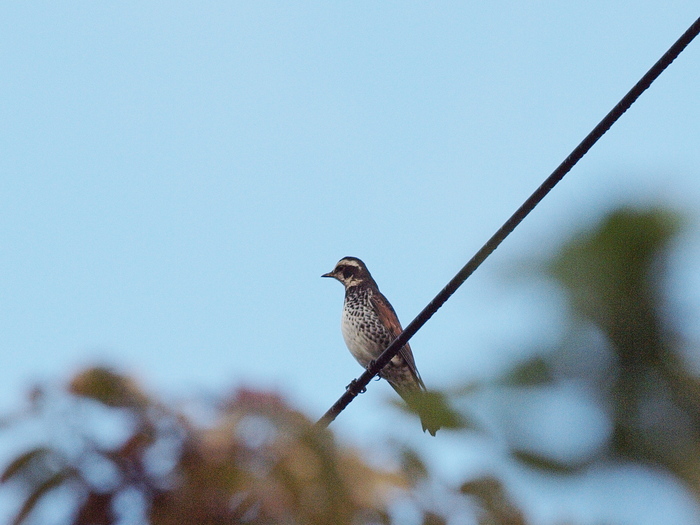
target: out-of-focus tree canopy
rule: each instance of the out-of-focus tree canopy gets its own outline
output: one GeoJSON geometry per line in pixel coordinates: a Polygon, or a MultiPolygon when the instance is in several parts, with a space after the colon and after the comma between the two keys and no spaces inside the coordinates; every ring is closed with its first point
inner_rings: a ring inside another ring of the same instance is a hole
{"type": "MultiPolygon", "coordinates": [[[[119,418],[123,437],[115,444],[99,439],[79,417],[65,423],[71,435],[67,443],[42,445],[26,451],[5,468],[2,481],[23,484],[26,488],[26,499],[16,519],[19,524],[46,493],[60,486],[69,487],[75,512],[74,524],[108,524],[121,522],[116,501],[129,495],[141,512],[131,518],[138,524],[142,518],[155,525],[247,523],[305,523],[312,524],[385,522],[385,505],[391,489],[407,485],[401,472],[383,471],[369,466],[357,453],[338,446],[329,431],[319,431],[306,416],[293,409],[279,396],[261,391],[239,390],[219,405],[207,407],[212,421],[197,424],[183,413],[155,402],[129,378],[101,368],[92,368],[79,373],[70,383],[67,410],[75,415],[92,413],[88,421],[111,412],[119,418]]],[[[50,402],[40,394],[34,397],[38,417],[50,417],[50,402]]]]}
{"type": "MultiPolygon", "coordinates": [[[[109,369],[91,368],[78,373],[63,392],[34,390],[30,410],[4,428],[5,433],[29,420],[48,420],[62,428],[59,439],[41,436],[3,469],[2,482],[22,489],[14,523],[30,523],[36,507],[58,488],[71,495],[61,503],[68,506],[73,525],[130,523],[175,524],[353,524],[392,523],[391,503],[397,495],[421,492],[433,475],[418,453],[406,447],[397,452],[393,469],[377,468],[358,452],[339,444],[330,430],[321,430],[277,394],[242,389],[216,403],[202,403],[198,410],[169,406],[157,400],[133,380],[109,369]],[[94,429],[102,417],[114,430],[108,437],[94,429]]],[[[524,362],[514,364],[510,372],[491,383],[509,391],[544,389],[573,377],[588,386],[613,430],[599,439],[596,450],[586,448],[563,459],[543,445],[508,435],[514,463],[559,477],[597,465],[622,461],[651,465],[670,473],[692,489],[700,502],[700,383],[680,357],[689,347],[669,310],[666,289],[669,248],[682,223],[677,216],[663,209],[620,209],[606,216],[595,229],[575,235],[542,266],[542,271],[564,291],[570,311],[566,334],[555,348],[545,349],[524,362]]],[[[512,501],[506,481],[487,475],[444,490],[468,504],[481,524],[526,524],[526,513],[512,501]]],[[[450,508],[423,508],[416,502],[416,514],[425,525],[448,523],[450,508]]],[[[454,415],[442,402],[439,407],[452,422],[452,432],[460,436],[474,431],[471,414],[454,415]]]]}
{"type": "Polygon", "coordinates": [[[558,348],[551,349],[516,367],[510,377],[514,384],[534,382],[549,384],[573,375],[594,391],[612,426],[612,434],[603,449],[577,466],[582,467],[598,462],[628,460],[661,467],[673,473],[689,485],[700,496],[700,381],[688,369],[682,358],[692,343],[680,339],[681,327],[676,325],[666,289],[669,248],[680,228],[681,221],[678,216],[664,209],[639,210],[624,208],[609,214],[595,230],[574,235],[549,262],[545,270],[564,290],[571,311],[567,336],[558,348]],[[587,362],[588,356],[597,356],[598,366],[587,362]]]}

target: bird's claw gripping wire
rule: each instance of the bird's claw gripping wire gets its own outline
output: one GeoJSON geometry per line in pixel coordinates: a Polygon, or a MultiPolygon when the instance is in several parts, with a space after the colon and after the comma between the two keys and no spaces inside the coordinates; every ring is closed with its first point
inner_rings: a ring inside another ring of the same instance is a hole
{"type": "MultiPolygon", "coordinates": [[[[351,390],[349,391],[355,392],[357,383],[356,379],[354,379],[346,386],[346,390],[351,390]]],[[[366,387],[363,387],[363,388],[355,393],[359,394],[362,394],[366,392],[366,387]]]]}
{"type": "MultiPolygon", "coordinates": [[[[368,364],[366,368],[368,370],[375,367],[376,362],[375,360],[371,360],[368,364]]],[[[381,378],[377,373],[377,375],[375,378],[377,381],[381,379],[381,378]]]]}

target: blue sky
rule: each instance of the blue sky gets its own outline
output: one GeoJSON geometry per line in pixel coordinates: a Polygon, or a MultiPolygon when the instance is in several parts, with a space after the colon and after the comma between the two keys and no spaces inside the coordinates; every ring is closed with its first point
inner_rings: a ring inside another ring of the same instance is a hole
{"type": "MultiPolygon", "coordinates": [[[[0,409],[14,409],[34,382],[61,383],[83,365],[112,363],[170,400],[252,384],[280,390],[312,416],[320,416],[361,371],[343,345],[339,327],[342,287],[319,277],[345,255],[362,257],[406,324],[698,16],[697,1],[661,0],[634,2],[386,2],[24,3],[3,6],[0,18],[0,226],[3,247],[0,267],[2,380],[0,409]]],[[[602,211],[619,202],[668,202],[694,216],[700,197],[700,42],[694,42],[565,180],[412,341],[424,382],[436,388],[493,376],[523,347],[556,341],[560,302],[545,286],[504,280],[518,262],[544,254],[570,231],[590,223],[602,211]]],[[[633,472],[618,484],[630,490],[610,503],[577,488],[578,504],[560,488],[531,496],[530,513],[541,524],[587,516],[594,522],[632,515],[637,523],[657,523],[672,508],[683,524],[688,499],[663,480],[633,472]],[[635,515],[635,482],[657,495],[657,508],[635,515]]],[[[333,425],[350,442],[366,445],[400,425],[409,434],[420,426],[385,407],[392,393],[386,384],[375,383],[333,425]]],[[[475,441],[470,448],[447,437],[430,451],[439,466],[459,458],[459,473],[500,467],[488,445],[475,441]]],[[[679,302],[698,313],[697,234],[689,234],[678,251],[679,302]]]]}

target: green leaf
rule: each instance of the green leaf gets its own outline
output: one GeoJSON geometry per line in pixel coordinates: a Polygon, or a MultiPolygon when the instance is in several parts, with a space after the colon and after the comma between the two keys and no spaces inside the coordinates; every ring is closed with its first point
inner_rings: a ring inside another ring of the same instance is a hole
{"type": "Polygon", "coordinates": [[[430,511],[425,511],[423,515],[422,525],[446,525],[447,521],[444,517],[430,511]]]}
{"type": "Polygon", "coordinates": [[[507,373],[503,379],[504,383],[511,386],[536,386],[551,383],[553,379],[553,375],[550,364],[541,356],[535,356],[527,360],[518,364],[507,373]]]}
{"type": "Polygon", "coordinates": [[[425,420],[429,421],[445,429],[477,429],[477,425],[465,416],[452,408],[449,403],[446,395],[441,392],[435,391],[428,391],[424,392],[403,392],[402,395],[406,403],[395,402],[395,405],[406,411],[412,412],[417,414],[425,420]]]}
{"type": "Polygon", "coordinates": [[[511,452],[515,459],[528,466],[533,468],[555,474],[572,474],[578,471],[579,467],[554,460],[535,453],[519,450],[511,452]]]}
{"type": "Polygon", "coordinates": [[[147,399],[132,379],[105,368],[95,367],[86,370],[73,377],[68,390],[75,395],[92,399],[111,407],[144,407],[147,403],[147,399]]]}
{"type": "Polygon", "coordinates": [[[574,312],[602,326],[605,331],[614,330],[618,322],[644,326],[649,324],[648,314],[649,302],[656,292],[655,277],[659,276],[660,263],[667,258],[670,244],[683,222],[679,215],[660,208],[642,209],[622,208],[607,215],[598,227],[567,242],[550,265],[550,273],[568,293],[574,312]]]}
{"type": "Polygon", "coordinates": [[[464,482],[460,488],[460,492],[463,494],[476,497],[484,501],[494,501],[499,498],[502,498],[503,492],[503,488],[501,482],[493,476],[484,476],[483,477],[464,482]]]}
{"type": "Polygon", "coordinates": [[[42,483],[38,485],[34,491],[30,494],[23,504],[19,512],[13,521],[13,525],[20,525],[28,516],[42,497],[48,492],[57,487],[67,479],[70,477],[68,471],[62,471],[50,477],[42,483]]]}
{"type": "Polygon", "coordinates": [[[480,523],[487,523],[515,525],[525,525],[526,522],[522,513],[514,504],[510,496],[505,489],[501,481],[494,477],[488,475],[463,483],[460,488],[460,492],[465,495],[478,499],[484,513],[480,523]]]}
{"type": "Polygon", "coordinates": [[[6,468],[0,477],[0,482],[7,482],[13,477],[32,465],[39,461],[43,461],[51,452],[47,447],[37,447],[22,454],[11,462],[6,468]]]}
{"type": "Polygon", "coordinates": [[[401,463],[404,471],[410,480],[414,482],[424,479],[428,476],[428,471],[426,465],[415,450],[408,448],[403,448],[401,455],[401,463]]]}

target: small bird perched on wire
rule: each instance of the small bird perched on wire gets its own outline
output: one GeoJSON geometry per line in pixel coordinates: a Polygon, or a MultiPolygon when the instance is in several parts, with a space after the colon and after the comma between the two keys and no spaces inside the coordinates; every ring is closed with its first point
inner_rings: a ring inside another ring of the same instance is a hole
{"type": "MultiPolygon", "coordinates": [[[[335,278],[345,286],[345,297],[341,323],[343,337],[350,352],[365,369],[377,358],[403,330],[394,309],[381,292],[364,263],[360,259],[353,257],[343,257],[332,271],[321,276],[335,278]]],[[[407,403],[419,413],[424,431],[428,430],[433,437],[441,426],[432,420],[422,406],[416,406],[416,400],[427,390],[418,372],[410,346],[406,344],[379,373],[407,403]]]]}

